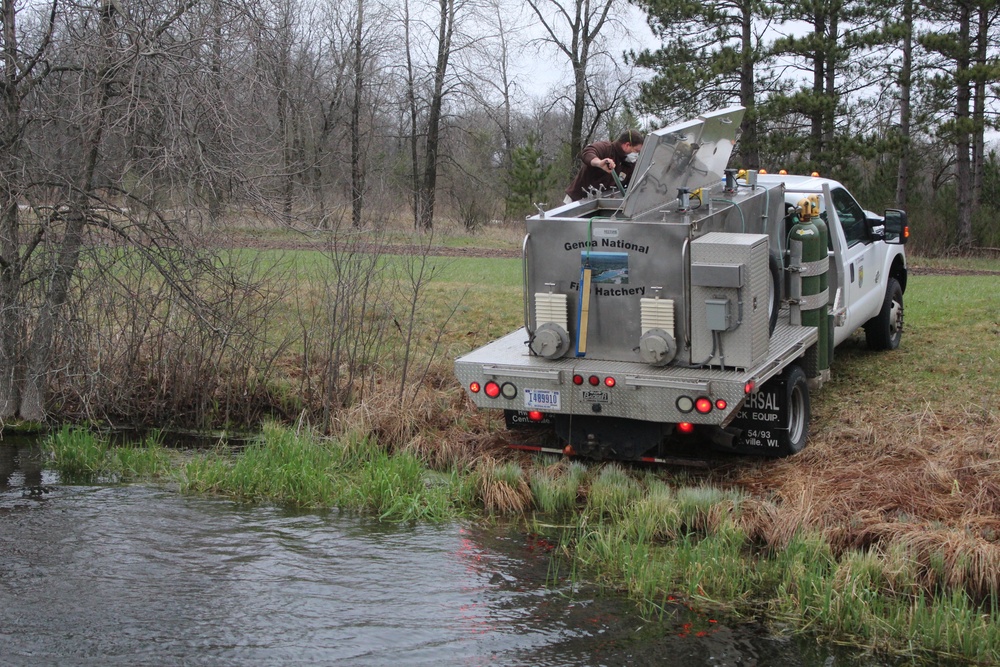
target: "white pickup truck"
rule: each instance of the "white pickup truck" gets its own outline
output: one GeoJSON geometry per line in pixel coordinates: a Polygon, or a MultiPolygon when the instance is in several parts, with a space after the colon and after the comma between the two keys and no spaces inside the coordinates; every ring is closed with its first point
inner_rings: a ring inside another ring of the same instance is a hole
{"type": "Polygon", "coordinates": [[[534,449],[625,460],[662,460],[697,443],[731,451],[777,456],[795,453],[807,444],[810,393],[826,381],[834,348],[863,326],[869,346],[891,350],[900,344],[907,273],[904,245],[909,234],[905,212],[891,209],[881,216],[867,213],[843,185],[828,178],[747,173],[742,179],[727,165],[744,109],[735,107],[649,133],[638,159],[631,184],[625,192],[601,193],[527,218],[522,254],[524,285],[524,327],[456,359],[456,375],[477,407],[503,410],[510,428],[554,429],[558,446],[534,449]]]}

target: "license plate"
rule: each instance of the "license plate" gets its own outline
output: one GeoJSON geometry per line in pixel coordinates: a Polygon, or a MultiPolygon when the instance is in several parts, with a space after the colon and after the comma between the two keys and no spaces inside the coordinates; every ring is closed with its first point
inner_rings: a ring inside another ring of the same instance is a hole
{"type": "Polygon", "coordinates": [[[550,410],[561,410],[560,397],[560,392],[555,390],[524,389],[525,403],[525,407],[529,409],[550,410]]]}
{"type": "Polygon", "coordinates": [[[610,392],[603,390],[582,390],[581,395],[582,401],[590,403],[603,403],[605,404],[610,403],[610,392]]]}

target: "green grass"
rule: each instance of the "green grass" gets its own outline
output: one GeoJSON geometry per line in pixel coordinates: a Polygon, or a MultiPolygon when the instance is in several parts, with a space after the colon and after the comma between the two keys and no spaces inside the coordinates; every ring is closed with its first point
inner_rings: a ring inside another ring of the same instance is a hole
{"type": "Polygon", "coordinates": [[[930,257],[908,254],[908,265],[912,268],[926,268],[944,270],[963,270],[1000,272],[1000,257],[930,257]]]}
{"type": "Polygon", "coordinates": [[[364,438],[347,438],[340,441],[299,434],[273,425],[265,428],[258,441],[238,454],[222,451],[193,458],[183,467],[181,488],[183,492],[221,494],[246,502],[263,502],[304,507],[338,507],[373,514],[384,520],[403,521],[419,519],[433,521],[453,520],[469,513],[472,496],[472,481],[461,477],[456,473],[435,473],[427,469],[416,457],[406,452],[391,454],[364,438]]]}
{"type": "Polygon", "coordinates": [[[875,401],[888,407],[901,405],[947,404],[979,410],[997,406],[1000,395],[1000,291],[997,276],[933,276],[915,275],[910,277],[904,297],[904,333],[901,348],[887,353],[870,351],[865,345],[863,335],[859,333],[836,349],[831,371],[833,380],[813,397],[819,404],[833,410],[850,409],[852,401],[863,395],[866,401],[875,401]]]}
{"type": "Polygon", "coordinates": [[[166,475],[173,469],[168,453],[159,442],[159,434],[152,434],[140,442],[114,447],[104,438],[82,428],[64,426],[59,430],[52,433],[44,440],[44,446],[50,453],[54,466],[67,481],[120,481],[156,479],[166,475]]]}

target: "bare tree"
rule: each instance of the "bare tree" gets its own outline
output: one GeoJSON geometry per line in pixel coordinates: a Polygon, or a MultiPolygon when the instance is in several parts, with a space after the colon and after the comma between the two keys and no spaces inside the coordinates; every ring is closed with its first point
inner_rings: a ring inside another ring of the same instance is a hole
{"type": "MultiPolygon", "coordinates": [[[[572,121],[570,131],[570,148],[574,155],[581,150],[590,138],[584,136],[583,130],[588,101],[588,91],[591,84],[592,64],[594,59],[606,54],[602,40],[603,32],[614,19],[611,11],[623,3],[618,0],[599,0],[593,3],[589,0],[528,0],[529,5],[537,16],[546,34],[544,41],[552,45],[568,59],[572,70],[572,121]]],[[[572,170],[576,170],[577,165],[573,163],[572,170]]]]}
{"type": "Polygon", "coordinates": [[[57,1],[53,0],[48,7],[47,18],[36,33],[34,43],[21,44],[20,11],[15,0],[0,0],[0,16],[2,27],[3,84],[0,88],[3,115],[0,119],[0,420],[17,415],[20,404],[21,346],[25,329],[25,312],[21,292],[25,267],[41,241],[45,230],[41,226],[24,224],[20,207],[26,200],[22,160],[25,128],[28,120],[22,110],[22,102],[43,80],[49,71],[47,57],[56,23],[57,1]]]}

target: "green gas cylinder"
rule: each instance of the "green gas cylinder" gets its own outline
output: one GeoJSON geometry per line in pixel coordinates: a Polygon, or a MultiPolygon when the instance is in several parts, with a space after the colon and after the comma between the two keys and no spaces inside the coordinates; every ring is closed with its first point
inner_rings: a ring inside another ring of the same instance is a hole
{"type": "MultiPolygon", "coordinates": [[[[817,226],[811,221],[810,204],[801,205],[802,213],[798,220],[789,231],[787,247],[793,250],[793,255],[801,254],[801,265],[798,269],[801,285],[802,304],[800,308],[802,325],[816,327],[821,336],[826,312],[825,304],[820,307],[815,296],[822,292],[820,275],[815,269],[821,261],[827,261],[827,250],[817,226]],[[796,245],[800,245],[800,251],[795,253],[796,245]]],[[[826,351],[826,341],[821,338],[816,345],[815,352],[810,351],[806,358],[806,374],[810,377],[818,376],[820,369],[820,357],[828,358],[826,351]]]]}
{"type": "MultiPolygon", "coordinates": [[[[821,307],[819,337],[818,369],[821,371],[829,369],[833,359],[834,346],[833,325],[833,315],[825,304],[821,307]]],[[[823,250],[823,263],[820,275],[819,292],[829,294],[828,268],[829,230],[824,220],[817,215],[810,220],[815,224],[820,236],[820,243],[823,250]]]]}

